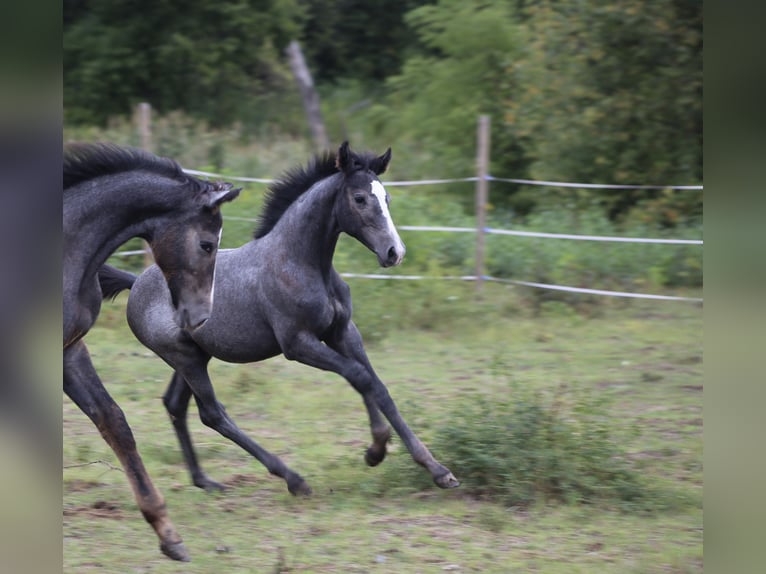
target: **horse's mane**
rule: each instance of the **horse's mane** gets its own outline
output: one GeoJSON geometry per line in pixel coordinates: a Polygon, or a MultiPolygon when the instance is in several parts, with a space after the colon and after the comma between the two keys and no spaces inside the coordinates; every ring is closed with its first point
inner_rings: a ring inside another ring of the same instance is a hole
{"type": "Polygon", "coordinates": [[[83,143],[77,142],[67,144],[64,149],[63,174],[63,186],[64,190],[83,182],[100,176],[120,173],[135,170],[148,170],[182,182],[197,180],[186,175],[178,163],[171,159],[160,157],[140,149],[108,143],[83,143]]]}
{"type": "MultiPolygon", "coordinates": [[[[314,157],[306,167],[300,166],[290,169],[269,186],[263,208],[259,218],[259,224],[254,233],[254,238],[258,239],[269,233],[289,207],[302,195],[318,182],[339,172],[336,153],[328,151],[314,157]]],[[[372,153],[353,153],[352,165],[354,171],[369,170],[373,162],[377,156],[372,153]]]]}
{"type": "Polygon", "coordinates": [[[306,167],[298,166],[290,169],[268,187],[264,205],[259,218],[259,223],[254,233],[256,239],[264,236],[273,228],[287,209],[303,194],[317,182],[338,172],[335,152],[325,152],[324,154],[315,156],[306,167]]]}

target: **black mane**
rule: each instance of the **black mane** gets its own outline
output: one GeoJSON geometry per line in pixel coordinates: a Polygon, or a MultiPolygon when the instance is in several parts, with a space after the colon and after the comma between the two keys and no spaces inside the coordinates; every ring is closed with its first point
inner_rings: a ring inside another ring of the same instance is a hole
{"type": "Polygon", "coordinates": [[[259,218],[259,223],[254,233],[256,239],[264,236],[271,230],[284,213],[297,199],[317,182],[338,172],[336,164],[336,154],[332,152],[326,152],[320,156],[316,156],[306,167],[300,166],[290,169],[268,187],[264,205],[259,218]]]}
{"type": "Polygon", "coordinates": [[[168,158],[159,157],[144,150],[108,143],[78,143],[67,144],[64,149],[63,174],[63,186],[64,190],[82,182],[101,176],[142,169],[147,170],[184,182],[194,179],[186,175],[178,163],[168,158]]]}
{"type": "MultiPolygon", "coordinates": [[[[339,172],[337,165],[337,156],[335,152],[325,152],[324,154],[315,156],[306,167],[300,166],[291,169],[269,186],[263,208],[259,218],[259,224],[254,233],[254,239],[261,238],[271,231],[284,213],[295,201],[316,183],[339,172]]],[[[374,153],[353,153],[353,171],[368,170],[377,158],[374,153]]]]}

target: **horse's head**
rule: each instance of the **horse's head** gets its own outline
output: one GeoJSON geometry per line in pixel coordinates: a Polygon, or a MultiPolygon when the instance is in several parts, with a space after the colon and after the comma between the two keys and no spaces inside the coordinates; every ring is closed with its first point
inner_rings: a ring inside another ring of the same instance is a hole
{"type": "Polygon", "coordinates": [[[406,250],[393,222],[389,209],[390,196],[378,178],[386,169],[391,158],[391,148],[380,156],[366,156],[358,155],[350,150],[347,141],[340,146],[337,156],[336,164],[343,176],[343,189],[338,201],[338,220],[342,230],[358,240],[377,255],[379,263],[382,267],[391,267],[401,263],[406,250]]]}
{"type": "Polygon", "coordinates": [[[221,203],[235,200],[242,188],[232,189],[231,184],[202,182],[203,189],[195,195],[195,200],[183,206],[178,206],[166,225],[155,231],[149,241],[155,261],[165,277],[170,291],[176,324],[186,329],[196,329],[209,318],[213,302],[215,262],[222,231],[221,203]]]}

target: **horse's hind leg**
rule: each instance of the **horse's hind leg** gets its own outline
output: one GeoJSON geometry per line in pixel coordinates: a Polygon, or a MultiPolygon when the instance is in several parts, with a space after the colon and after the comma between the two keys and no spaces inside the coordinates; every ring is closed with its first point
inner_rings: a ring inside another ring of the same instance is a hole
{"type": "Polygon", "coordinates": [[[226,490],[223,485],[209,478],[202,470],[198,462],[187,425],[187,411],[192,392],[186,382],[178,373],[174,372],[167,390],[163,398],[163,402],[169,414],[177,436],[194,485],[204,489],[208,492],[226,490]]]}
{"type": "Polygon", "coordinates": [[[311,494],[311,489],[300,475],[285,465],[282,460],[259,445],[242,431],[227,414],[224,407],[217,399],[205,365],[185,365],[177,364],[176,368],[180,376],[184,378],[191,389],[198,407],[200,419],[205,425],[215,430],[242,448],[253,456],[266,467],[270,474],[283,478],[287,483],[289,492],[294,495],[302,494],[307,495],[311,494]]]}
{"type": "Polygon", "coordinates": [[[93,366],[85,344],[81,341],[64,351],[64,391],[93,422],[119,459],[129,480],[139,507],[144,517],[155,530],[160,540],[160,550],[174,560],[189,561],[189,555],[180,537],[168,516],[164,499],[154,486],[144,466],[136,447],[134,437],[122,411],[105,389],[93,366]]]}

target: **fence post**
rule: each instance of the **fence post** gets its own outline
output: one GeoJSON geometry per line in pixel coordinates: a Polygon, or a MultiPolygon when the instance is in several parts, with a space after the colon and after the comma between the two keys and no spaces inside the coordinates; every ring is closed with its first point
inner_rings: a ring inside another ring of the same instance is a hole
{"type": "Polygon", "coordinates": [[[488,182],[487,177],[488,173],[490,146],[490,127],[489,116],[481,115],[478,120],[477,135],[477,174],[476,197],[476,254],[475,259],[476,293],[477,297],[481,296],[484,272],[485,233],[486,221],[486,209],[488,194],[488,182]]]}
{"type": "MultiPolygon", "coordinates": [[[[141,148],[147,151],[151,151],[152,147],[151,136],[151,105],[146,102],[138,103],[137,112],[137,121],[141,144],[141,148]]],[[[153,264],[153,258],[149,244],[144,239],[143,243],[144,255],[144,267],[147,268],[153,264]]]]}

